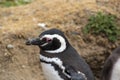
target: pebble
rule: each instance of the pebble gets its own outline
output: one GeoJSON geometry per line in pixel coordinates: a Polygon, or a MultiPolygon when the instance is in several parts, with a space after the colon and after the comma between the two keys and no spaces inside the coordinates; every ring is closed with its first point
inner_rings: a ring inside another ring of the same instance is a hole
{"type": "Polygon", "coordinates": [[[9,53],[4,53],[4,56],[8,57],[6,56],[11,56],[11,54],[9,53]]]}
{"type": "Polygon", "coordinates": [[[20,66],[23,68],[26,68],[26,66],[24,65],[20,66]]]}
{"type": "Polygon", "coordinates": [[[45,30],[47,30],[46,24],[44,23],[38,23],[37,25],[45,30]]]}
{"type": "Polygon", "coordinates": [[[9,49],[13,49],[15,47],[11,44],[8,44],[7,47],[9,49]]]}
{"type": "Polygon", "coordinates": [[[9,53],[4,53],[4,56],[7,56],[8,54],[9,53]]]}

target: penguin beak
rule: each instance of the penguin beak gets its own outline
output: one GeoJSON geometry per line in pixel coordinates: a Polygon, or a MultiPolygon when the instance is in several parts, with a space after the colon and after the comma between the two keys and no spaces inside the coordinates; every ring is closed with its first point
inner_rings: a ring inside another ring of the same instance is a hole
{"type": "Polygon", "coordinates": [[[34,39],[29,39],[26,41],[26,45],[40,45],[41,43],[41,42],[40,38],[32,38],[34,39]]]}

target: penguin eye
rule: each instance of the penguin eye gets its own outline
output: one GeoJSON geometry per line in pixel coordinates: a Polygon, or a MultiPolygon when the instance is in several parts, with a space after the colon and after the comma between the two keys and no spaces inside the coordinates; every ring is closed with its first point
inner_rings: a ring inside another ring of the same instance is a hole
{"type": "Polygon", "coordinates": [[[53,41],[51,40],[53,39],[47,38],[46,37],[42,39],[42,41],[49,42],[53,41]]]}

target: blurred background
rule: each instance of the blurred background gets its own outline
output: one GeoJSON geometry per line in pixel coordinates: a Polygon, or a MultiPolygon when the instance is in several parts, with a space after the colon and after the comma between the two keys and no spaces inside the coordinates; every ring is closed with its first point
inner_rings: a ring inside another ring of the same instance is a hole
{"type": "Polygon", "coordinates": [[[0,80],[44,80],[44,78],[41,70],[41,66],[39,60],[39,49],[38,47],[28,46],[25,45],[25,41],[29,38],[32,38],[37,36],[46,29],[52,28],[56,28],[62,30],[65,34],[69,40],[72,45],[77,49],[79,53],[87,62],[90,66],[95,76],[96,80],[99,80],[100,74],[104,63],[107,58],[111,53],[113,49],[120,45],[120,0],[0,0],[0,80]]]}

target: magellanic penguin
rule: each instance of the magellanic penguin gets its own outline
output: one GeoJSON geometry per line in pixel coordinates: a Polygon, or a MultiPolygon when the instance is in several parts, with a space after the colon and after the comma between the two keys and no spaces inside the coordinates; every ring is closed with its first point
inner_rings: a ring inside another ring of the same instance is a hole
{"type": "Polygon", "coordinates": [[[41,50],[40,51],[40,59],[43,72],[43,73],[45,76],[46,80],[94,80],[94,77],[92,72],[90,68],[83,58],[79,56],[79,55],[76,50],[72,47],[63,33],[63,32],[57,29],[49,29],[51,30],[47,30],[40,34],[38,38],[30,39],[25,43],[28,45],[37,45],[39,46],[41,50]]]}
{"type": "Polygon", "coordinates": [[[119,47],[115,49],[105,62],[104,66],[102,71],[101,80],[120,80],[120,47],[119,47]]]}

